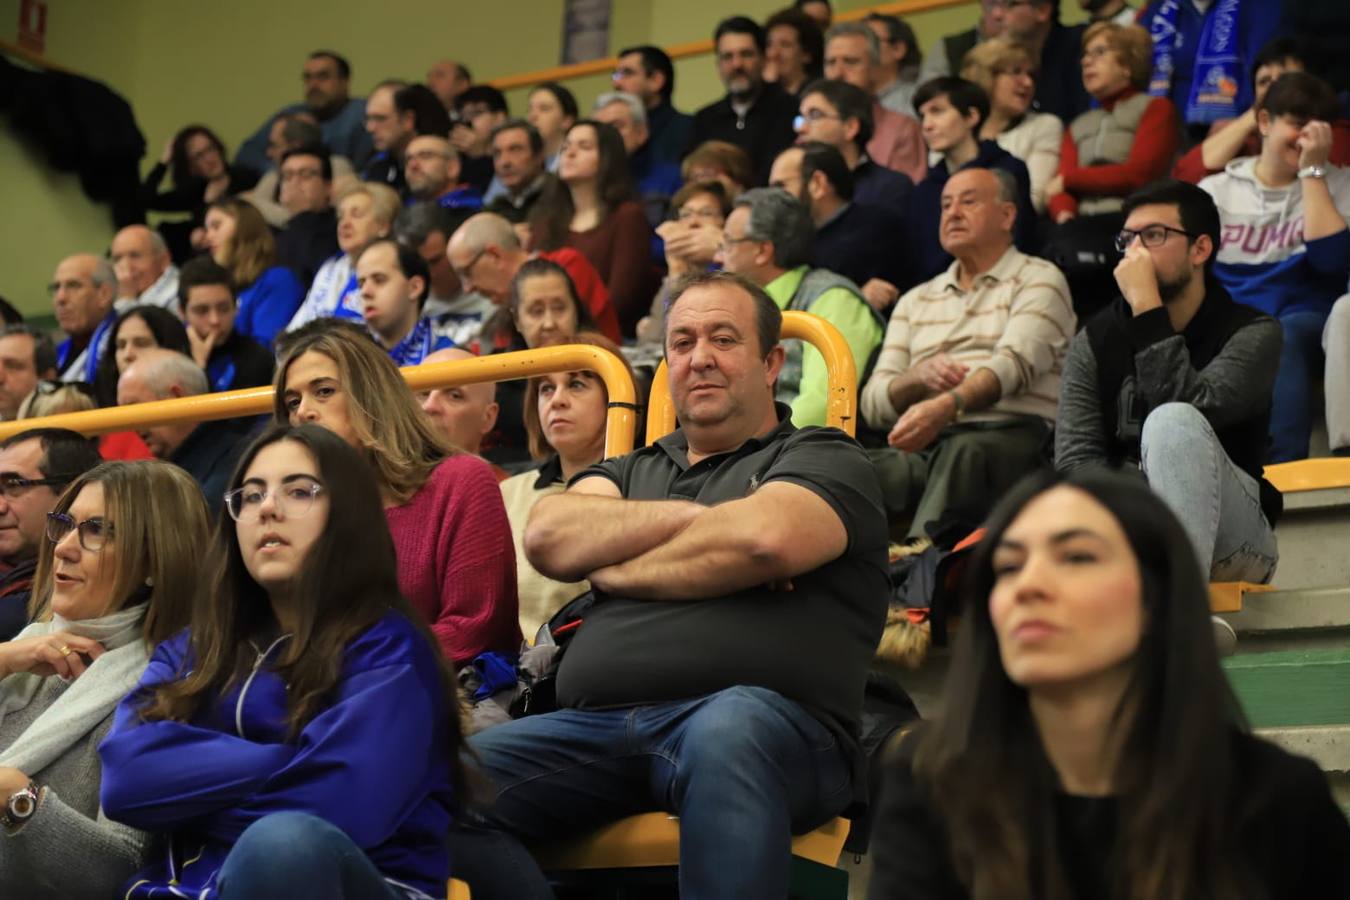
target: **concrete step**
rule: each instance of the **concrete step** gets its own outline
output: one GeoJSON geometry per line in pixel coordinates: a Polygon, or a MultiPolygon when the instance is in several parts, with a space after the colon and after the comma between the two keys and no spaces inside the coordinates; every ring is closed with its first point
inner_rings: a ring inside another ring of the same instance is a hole
{"type": "MultiPolygon", "coordinates": [[[[1243,599],[1243,607],[1240,612],[1220,614],[1239,634],[1317,629],[1350,629],[1350,578],[1337,587],[1282,589],[1247,594],[1243,599]]],[[[1344,547],[1350,547],[1348,540],[1344,547]]]]}
{"type": "Polygon", "coordinates": [[[1314,759],[1325,772],[1345,775],[1350,774],[1350,724],[1323,726],[1302,726],[1256,729],[1255,733],[1292,753],[1314,759]]]}
{"type": "Polygon", "coordinates": [[[1350,555],[1345,551],[1350,545],[1350,487],[1323,490],[1292,492],[1284,495],[1285,510],[1275,530],[1280,556],[1273,583],[1278,589],[1301,589],[1350,584],[1350,555]]]}

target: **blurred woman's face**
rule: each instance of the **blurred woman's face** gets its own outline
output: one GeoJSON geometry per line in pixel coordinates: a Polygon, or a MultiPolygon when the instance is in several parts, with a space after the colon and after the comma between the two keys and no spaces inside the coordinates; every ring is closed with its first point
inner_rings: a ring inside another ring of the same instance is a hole
{"type": "Polygon", "coordinates": [[[157,339],[145,320],[138,314],[124,320],[117,332],[114,349],[117,370],[120,374],[144,351],[158,346],[157,339]]]}
{"type": "Polygon", "coordinates": [[[585,370],[545,375],[540,383],[537,402],[539,419],[546,441],[565,458],[576,460],[588,457],[598,462],[603,453],[606,430],[607,396],[603,383],[594,373],[585,370]]]}
{"type": "Polygon", "coordinates": [[[207,180],[211,180],[226,175],[226,164],[218,147],[205,134],[195,133],[187,140],[184,147],[189,164],[189,170],[194,176],[207,180]]]}
{"type": "Polygon", "coordinates": [[[524,279],[518,286],[518,302],[514,311],[516,325],[529,348],[565,344],[575,336],[578,326],[576,308],[564,277],[553,272],[524,279]]]}
{"type": "Polygon", "coordinates": [[[567,116],[555,96],[548,90],[533,91],[528,98],[526,120],[538,130],[546,145],[560,138],[572,123],[571,117],[567,116]]]}
{"type": "Polygon", "coordinates": [[[213,259],[219,265],[229,267],[232,253],[232,242],[236,229],[236,220],[221,209],[212,208],[208,211],[205,218],[206,245],[213,259]]]}
{"type": "Polygon", "coordinates": [[[1083,84],[1088,93],[1098,100],[1104,100],[1122,91],[1130,85],[1130,73],[1119,57],[1112,49],[1104,36],[1099,35],[1089,42],[1084,48],[1081,61],[1083,84]]]}
{"type": "Polygon", "coordinates": [[[991,108],[1000,111],[1010,119],[1016,119],[1026,114],[1030,108],[1035,95],[1036,83],[1033,69],[1028,62],[1022,60],[1009,63],[996,71],[991,91],[991,108]]]}
{"type": "Polygon", "coordinates": [[[1139,563],[1115,516],[1086,491],[1061,485],[1032,498],[1008,527],[993,552],[994,585],[988,602],[1004,669],[1012,682],[1029,690],[1080,685],[1127,673],[1141,642],[1145,621],[1139,563]]]}
{"type": "Polygon", "coordinates": [[[346,196],[340,203],[338,209],[338,243],[341,250],[346,254],[353,257],[367,244],[376,239],[388,235],[389,223],[385,222],[374,214],[372,197],[364,193],[357,193],[346,196]]]}
{"type": "Polygon", "coordinates": [[[562,144],[558,174],[563,181],[571,183],[592,180],[598,177],[600,162],[599,140],[594,128],[588,125],[572,127],[565,137],[562,144]]]}

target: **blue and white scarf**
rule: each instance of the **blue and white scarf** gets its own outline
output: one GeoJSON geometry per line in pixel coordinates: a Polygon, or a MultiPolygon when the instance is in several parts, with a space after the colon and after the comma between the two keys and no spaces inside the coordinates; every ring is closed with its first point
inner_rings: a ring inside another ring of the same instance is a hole
{"type": "Polygon", "coordinates": [[[447,338],[436,334],[429,319],[424,317],[419,319],[413,330],[401,341],[388,351],[391,358],[398,367],[419,365],[428,355],[438,350],[454,348],[455,344],[447,338]]]}
{"type": "MultiPolygon", "coordinates": [[[[1237,102],[1242,74],[1238,48],[1239,0],[1217,0],[1204,19],[1196,52],[1191,90],[1185,106],[1183,120],[1188,123],[1207,123],[1238,116],[1237,102]]],[[[1176,67],[1176,53],[1183,39],[1177,24],[1180,4],[1190,0],[1163,0],[1154,14],[1150,26],[1150,34],[1153,40],[1153,72],[1149,88],[1150,95],[1164,97],[1170,94],[1176,67]]]]}

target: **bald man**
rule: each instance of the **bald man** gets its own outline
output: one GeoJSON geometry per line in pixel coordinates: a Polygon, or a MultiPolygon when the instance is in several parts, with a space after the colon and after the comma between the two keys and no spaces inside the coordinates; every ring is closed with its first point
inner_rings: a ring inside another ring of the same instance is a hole
{"type": "Polygon", "coordinates": [[[404,171],[407,188],[412,200],[433,202],[446,209],[459,210],[480,210],[483,204],[482,195],[469,185],[461,181],[461,161],[458,153],[446,138],[432,135],[415,136],[409,143],[404,154],[404,171]]]}
{"type": "Polygon", "coordinates": [[[581,300],[586,306],[599,330],[612,340],[619,341],[619,325],[606,288],[594,266],[579,251],[569,248],[531,254],[524,249],[510,221],[494,213],[480,213],[471,217],[454,232],[447,246],[447,258],[457,275],[465,292],[475,291],[486,296],[499,306],[505,306],[509,301],[511,283],[520,267],[533,256],[549,259],[567,270],[581,300]]]}
{"type": "MultiPolygon", "coordinates": [[[[478,454],[484,439],[496,425],[499,409],[496,399],[496,386],[493,382],[419,392],[418,400],[422,408],[441,432],[457,447],[467,452],[478,454]]],[[[423,359],[424,364],[473,359],[474,355],[460,348],[450,348],[434,352],[423,359]]]]}
{"type": "Polygon", "coordinates": [[[116,316],[114,305],[118,279],[112,264],[106,259],[90,254],[77,254],[65,258],[59,263],[48,289],[52,297],[54,314],[58,325],[68,337],[57,346],[57,369],[61,380],[93,382],[99,359],[106,348],[107,337],[116,316]]]}
{"type": "Polygon", "coordinates": [[[426,75],[426,84],[435,94],[447,111],[454,113],[456,99],[472,85],[472,77],[468,67],[457,61],[447,59],[435,62],[429,68],[426,75]]]}
{"type": "MultiPolygon", "coordinates": [[[[190,474],[200,485],[212,510],[219,510],[230,476],[243,448],[244,430],[235,419],[143,427],[138,433],[156,458],[178,465],[190,474]]],[[[206,374],[191,358],[179,352],[160,348],[152,348],[141,352],[120,376],[117,389],[117,404],[121,406],[200,395],[210,391],[206,374]]]]}
{"type": "Polygon", "coordinates": [[[139,304],[155,305],[173,311],[176,305],[178,289],[178,270],[172,263],[167,245],[159,233],[143,225],[130,225],[117,232],[111,244],[110,256],[117,278],[117,296],[114,307],[119,311],[129,306],[139,304]]]}

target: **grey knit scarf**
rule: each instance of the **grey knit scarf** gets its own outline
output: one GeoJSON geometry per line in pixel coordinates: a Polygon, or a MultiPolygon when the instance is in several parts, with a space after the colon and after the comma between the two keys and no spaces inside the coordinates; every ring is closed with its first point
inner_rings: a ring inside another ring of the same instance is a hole
{"type": "MultiPolygon", "coordinates": [[[[148,605],[142,603],[104,617],[88,620],[68,621],[54,614],[49,621],[33,623],[16,635],[15,640],[65,631],[95,640],[104,646],[106,652],[92,662],[82,674],[7,747],[0,749],[0,766],[15,768],[30,775],[41,771],[64,754],[66,750],[94,729],[136,685],[148,662],[148,649],[141,637],[141,626],[148,605]]],[[[15,673],[0,681],[0,725],[7,714],[26,708],[49,677],[28,673],[15,673]]]]}

